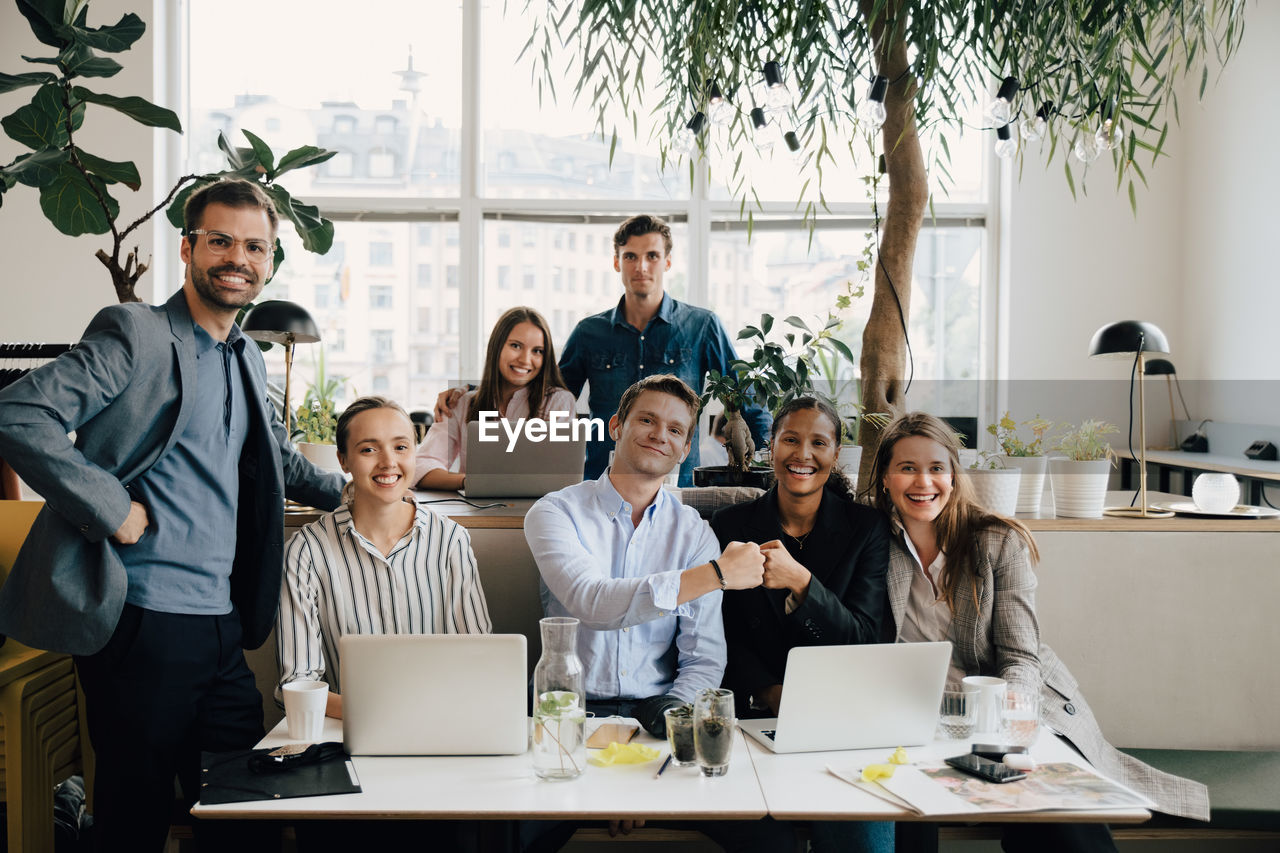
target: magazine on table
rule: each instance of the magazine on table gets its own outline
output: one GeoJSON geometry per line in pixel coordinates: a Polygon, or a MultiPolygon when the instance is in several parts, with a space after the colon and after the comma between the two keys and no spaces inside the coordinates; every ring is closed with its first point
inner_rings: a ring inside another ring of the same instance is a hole
{"type": "Polygon", "coordinates": [[[988,782],[942,764],[933,763],[897,766],[892,776],[871,782],[862,780],[861,768],[826,768],[835,776],[867,792],[920,815],[955,815],[1036,811],[1100,811],[1110,809],[1154,808],[1154,802],[1129,788],[1070,762],[1040,764],[1022,780],[1001,784],[988,782]]]}

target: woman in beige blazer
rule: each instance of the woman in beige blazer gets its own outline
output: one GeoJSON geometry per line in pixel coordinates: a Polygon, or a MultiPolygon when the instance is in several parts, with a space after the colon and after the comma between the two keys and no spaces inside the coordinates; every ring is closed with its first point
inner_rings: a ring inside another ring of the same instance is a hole
{"type": "MultiPolygon", "coordinates": [[[[991,675],[1041,693],[1041,718],[1049,728],[1066,738],[1100,772],[1147,795],[1166,813],[1203,820],[1209,817],[1207,789],[1199,783],[1166,774],[1125,755],[1107,743],[1074,678],[1050,648],[1041,643],[1033,599],[1037,580],[1031,568],[1039,555],[1030,532],[1019,521],[989,514],[973,501],[971,487],[959,464],[957,443],[948,425],[931,415],[917,412],[899,417],[885,429],[871,471],[872,502],[893,520],[887,583],[896,641],[951,640],[953,647],[950,678],[968,675],[991,675]]],[[[1044,844],[1052,840],[1052,849],[1115,850],[1105,826],[1086,827],[1080,837],[1064,845],[1071,833],[1066,825],[1026,825],[1005,831],[1004,849],[1049,849],[1044,844]],[[1017,843],[1012,834],[1036,833],[1017,843]]]]}

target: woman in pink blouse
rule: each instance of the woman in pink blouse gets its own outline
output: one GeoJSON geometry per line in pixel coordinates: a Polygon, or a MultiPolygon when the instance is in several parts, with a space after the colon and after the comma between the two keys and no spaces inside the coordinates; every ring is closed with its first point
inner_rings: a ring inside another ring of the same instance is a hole
{"type": "Polygon", "coordinates": [[[451,416],[434,424],[416,451],[416,471],[421,473],[418,487],[453,491],[463,487],[466,468],[466,422],[479,419],[479,412],[496,410],[503,419],[514,420],[532,417],[546,420],[551,412],[562,411],[572,416],[576,403],[574,395],[566,389],[558,367],[551,336],[545,318],[532,308],[521,306],[506,311],[496,323],[488,343],[482,381],[477,389],[467,392],[453,408],[451,416]],[[457,473],[451,471],[455,460],[459,464],[457,473]]]}

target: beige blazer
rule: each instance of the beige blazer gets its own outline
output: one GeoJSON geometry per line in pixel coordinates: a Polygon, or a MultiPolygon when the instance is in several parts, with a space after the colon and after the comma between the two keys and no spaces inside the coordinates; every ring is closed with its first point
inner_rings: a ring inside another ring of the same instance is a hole
{"type": "MultiPolygon", "coordinates": [[[[969,590],[962,589],[957,596],[949,638],[953,644],[953,663],[967,674],[999,676],[1012,684],[1041,689],[1042,718],[1050,728],[1069,740],[1100,772],[1150,797],[1164,813],[1206,821],[1209,817],[1208,790],[1203,784],[1159,771],[1115,749],[1107,742],[1074,677],[1049,647],[1041,643],[1034,603],[1036,581],[1026,545],[1011,529],[995,526],[979,532],[977,540],[977,603],[969,590]]],[[[915,562],[902,541],[900,528],[891,539],[887,588],[896,631],[895,640],[899,642],[915,562]]]]}

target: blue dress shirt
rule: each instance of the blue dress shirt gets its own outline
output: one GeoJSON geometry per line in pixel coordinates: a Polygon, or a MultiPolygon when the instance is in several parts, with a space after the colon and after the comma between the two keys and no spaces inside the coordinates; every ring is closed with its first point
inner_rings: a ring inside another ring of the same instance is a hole
{"type": "Polygon", "coordinates": [[[543,497],[526,513],[525,535],[540,572],[543,609],[547,616],[570,616],[579,619],[578,652],[584,666],[587,700],[638,699],[669,693],[691,702],[700,689],[719,687],[727,658],[721,611],[722,592],[716,591],[678,605],[681,572],[718,556],[720,549],[710,526],[662,488],[636,527],[631,521],[632,506],[617,493],[606,472],[597,479],[583,482],[543,497]]]}
{"type": "MultiPolygon", "coordinates": [[[[732,341],[717,316],[709,310],[681,303],[665,293],[658,312],[642,332],[626,321],[623,299],[614,308],[581,320],[569,336],[558,363],[568,388],[575,396],[580,394],[586,381],[590,382],[589,408],[592,416],[606,422],[616,412],[623,391],[643,377],[667,373],[676,375],[697,392],[702,391],[706,375],[712,368],[724,374],[738,357],[732,341]]],[[[606,434],[602,441],[588,441],[584,478],[597,478],[606,469],[614,441],[606,434]]],[[[764,446],[772,422],[769,414],[757,406],[742,411],[757,446],[764,446]]],[[[681,466],[679,486],[693,486],[692,470],[699,465],[698,432],[693,433],[690,453],[681,466]]]]}
{"type": "Polygon", "coordinates": [[[215,341],[201,326],[194,324],[197,357],[193,413],[175,445],[128,487],[131,497],[146,506],[149,524],[138,543],[116,548],[128,576],[126,601],[142,608],[169,613],[219,615],[232,611],[230,577],[235,556],[241,456],[249,425],[248,407],[241,358],[247,340],[234,324],[226,342],[215,341]]]}

